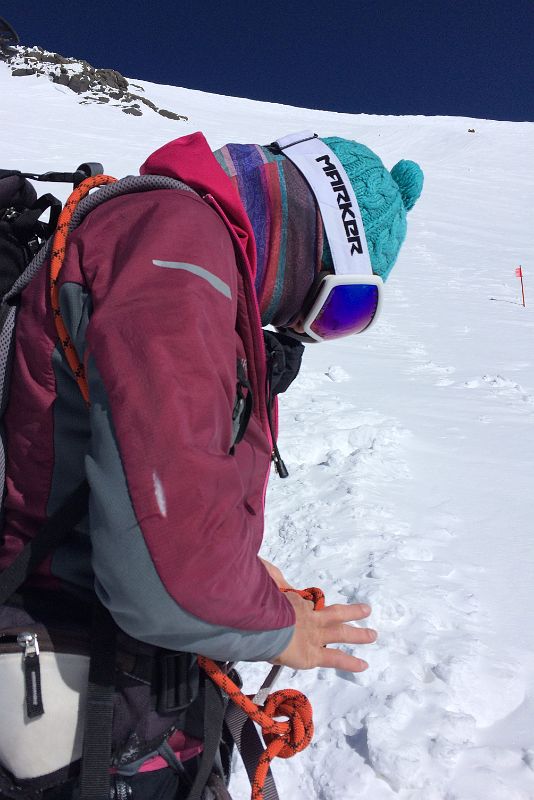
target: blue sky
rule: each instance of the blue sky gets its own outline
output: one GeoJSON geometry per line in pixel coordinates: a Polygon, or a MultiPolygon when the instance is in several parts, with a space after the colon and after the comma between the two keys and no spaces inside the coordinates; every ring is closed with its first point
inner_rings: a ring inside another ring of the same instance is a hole
{"type": "Polygon", "coordinates": [[[123,3],[97,0],[67,4],[59,0],[37,2],[0,2],[0,12],[17,30],[23,43],[40,45],[63,54],[85,58],[95,66],[114,67],[127,76],[219,93],[322,109],[355,113],[451,115],[534,121],[534,0],[354,0],[285,0],[260,4],[251,0],[223,3],[212,0],[148,0],[123,3]]]}

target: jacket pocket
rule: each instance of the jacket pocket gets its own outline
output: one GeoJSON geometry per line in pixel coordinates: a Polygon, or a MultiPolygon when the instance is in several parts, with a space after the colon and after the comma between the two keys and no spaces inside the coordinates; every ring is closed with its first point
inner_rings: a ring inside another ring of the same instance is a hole
{"type": "Polygon", "coordinates": [[[233,408],[232,417],[232,440],[230,450],[230,454],[234,454],[235,450],[235,446],[241,442],[244,436],[253,411],[253,397],[252,388],[248,379],[246,368],[246,360],[243,358],[237,358],[236,363],[236,395],[233,408]]]}

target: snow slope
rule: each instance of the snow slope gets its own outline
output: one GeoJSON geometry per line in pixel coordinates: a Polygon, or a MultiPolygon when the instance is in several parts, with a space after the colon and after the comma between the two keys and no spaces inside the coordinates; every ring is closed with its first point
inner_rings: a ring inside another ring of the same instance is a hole
{"type": "MultiPolygon", "coordinates": [[[[534,125],[453,118],[379,117],[307,110],[138,82],[152,101],[190,118],[181,124],[151,115],[129,118],[113,107],[80,105],[75,94],[40,77],[12,78],[0,63],[0,166],[36,171],[75,168],[81,161],[100,160],[111,175],[133,174],[149,152],[170,139],[201,128],[214,149],[227,141],[264,142],[303,128],[358,139],[377,151],[389,168],[402,157],[419,161],[427,177],[423,196],[409,216],[409,236],[388,284],[383,318],[367,335],[307,349],[302,375],[282,401],[280,448],[291,473],[287,481],[271,478],[264,552],[296,586],[321,585],[330,601],[369,601],[374,610],[369,623],[380,631],[377,644],[360,649],[371,668],[357,677],[320,670],[283,676],[283,683],[304,690],[314,703],[316,738],[307,752],[274,766],[281,797],[293,800],[534,800],[534,556],[532,550],[534,457],[534,125]],[[524,265],[527,308],[521,307],[514,268],[524,265]]],[[[235,799],[249,796],[244,771],[239,766],[231,786],[235,799]]],[[[265,671],[261,665],[247,665],[244,671],[251,690],[265,671]]]]}

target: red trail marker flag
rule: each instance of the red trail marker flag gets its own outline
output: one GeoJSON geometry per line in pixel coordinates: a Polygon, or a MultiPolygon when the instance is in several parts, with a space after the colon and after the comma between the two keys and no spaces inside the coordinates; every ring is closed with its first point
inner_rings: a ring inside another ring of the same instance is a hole
{"type": "Polygon", "coordinates": [[[515,269],[515,273],[516,277],[520,278],[521,282],[522,300],[522,304],[524,308],[525,306],[525,295],[524,291],[523,278],[522,267],[521,265],[515,269]]]}

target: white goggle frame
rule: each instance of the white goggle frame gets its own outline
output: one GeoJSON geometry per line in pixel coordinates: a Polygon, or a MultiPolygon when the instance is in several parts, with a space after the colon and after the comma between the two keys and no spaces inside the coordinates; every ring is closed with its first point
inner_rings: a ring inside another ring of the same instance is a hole
{"type": "Polygon", "coordinates": [[[315,342],[329,341],[313,331],[311,327],[319,315],[325,304],[333,288],[340,285],[373,285],[377,287],[378,291],[377,305],[373,317],[366,327],[359,331],[360,333],[368,330],[373,326],[379,315],[382,308],[383,298],[383,281],[379,276],[335,275],[323,275],[319,291],[304,319],[299,324],[306,336],[311,338],[315,342]]]}

